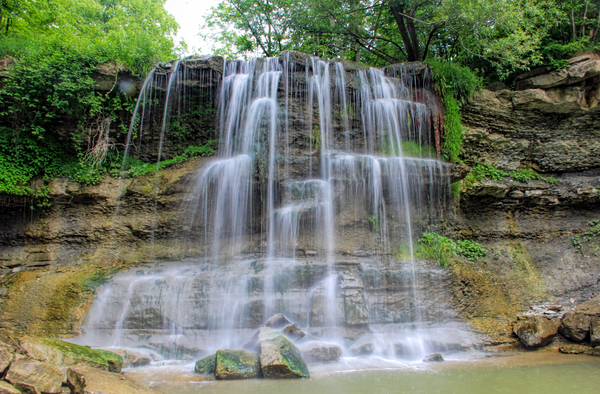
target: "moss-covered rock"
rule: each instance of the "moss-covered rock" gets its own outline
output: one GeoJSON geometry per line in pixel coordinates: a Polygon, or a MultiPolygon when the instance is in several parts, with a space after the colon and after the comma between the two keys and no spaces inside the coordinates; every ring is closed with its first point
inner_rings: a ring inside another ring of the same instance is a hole
{"type": "Polygon", "coordinates": [[[273,338],[265,338],[260,341],[260,363],[262,372],[265,378],[281,379],[282,378],[300,378],[309,377],[309,372],[305,361],[302,359],[300,351],[287,339],[283,335],[279,335],[273,338]]]}
{"type": "Polygon", "coordinates": [[[259,357],[258,353],[241,350],[227,350],[218,350],[215,359],[215,375],[216,379],[224,380],[247,379],[257,378],[261,376],[261,371],[259,361],[259,357]]]}
{"type": "Polygon", "coordinates": [[[216,355],[217,354],[213,354],[211,355],[206,357],[202,359],[197,361],[195,364],[195,372],[197,373],[206,374],[210,374],[215,373],[216,355]]]}
{"type": "Polygon", "coordinates": [[[123,358],[116,354],[106,350],[94,349],[87,347],[56,339],[28,337],[24,337],[19,340],[20,345],[33,357],[37,359],[56,366],[64,370],[68,367],[82,365],[93,367],[112,372],[120,372],[123,364],[123,358]]]}

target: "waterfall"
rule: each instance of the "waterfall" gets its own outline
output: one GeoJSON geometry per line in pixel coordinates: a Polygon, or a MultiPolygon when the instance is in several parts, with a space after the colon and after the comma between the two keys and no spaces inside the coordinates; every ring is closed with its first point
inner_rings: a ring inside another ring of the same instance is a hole
{"type": "MultiPolygon", "coordinates": [[[[415,75],[399,70],[392,72],[363,66],[346,68],[343,63],[305,56],[299,60],[288,52],[277,58],[224,62],[217,95],[213,95],[218,112],[214,119],[219,138],[218,155],[198,169],[181,212],[182,248],[203,252],[183,262],[167,263],[120,274],[102,288],[84,327],[89,336],[112,336],[111,343],[121,346],[140,346],[138,330],[146,330],[150,336],[141,343],[174,358],[189,354],[202,354],[224,347],[240,347],[269,316],[281,312],[313,335],[342,344],[347,351],[358,334],[377,336],[371,343],[374,353],[384,357],[401,356],[397,346],[414,356],[436,347],[428,345],[437,334],[413,328],[424,322],[451,320],[454,315],[443,295],[423,294],[445,276],[441,270],[416,259],[413,247],[419,234],[440,222],[449,196],[449,166],[435,157],[430,97],[431,85],[427,73],[415,75]],[[409,252],[397,259],[395,255],[399,248],[409,252]]],[[[153,71],[147,78],[135,111],[136,126],[147,135],[157,87],[162,86],[166,98],[160,123],[159,158],[167,140],[170,117],[184,116],[194,94],[192,58],[174,64],[169,77],[153,71]]],[[[208,87],[208,77],[196,74],[195,78],[208,87]]],[[[133,140],[133,121],[127,140],[133,140]]]]}

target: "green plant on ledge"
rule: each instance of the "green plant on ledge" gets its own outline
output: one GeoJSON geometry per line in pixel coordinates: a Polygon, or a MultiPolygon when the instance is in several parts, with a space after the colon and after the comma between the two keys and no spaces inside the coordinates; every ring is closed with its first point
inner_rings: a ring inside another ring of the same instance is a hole
{"type": "Polygon", "coordinates": [[[372,229],[374,232],[378,232],[380,227],[380,223],[381,221],[379,216],[378,215],[374,215],[370,217],[368,217],[368,219],[371,223],[372,227],[372,229]]]}
{"type": "Polygon", "coordinates": [[[460,240],[456,242],[449,238],[443,236],[434,232],[424,232],[422,238],[419,239],[415,248],[415,257],[428,260],[437,260],[439,267],[446,267],[452,263],[453,259],[462,256],[471,261],[487,256],[488,251],[480,244],[476,242],[468,240],[460,240]]]}
{"type": "Polygon", "coordinates": [[[516,181],[527,183],[533,180],[540,180],[552,185],[556,184],[558,180],[552,177],[545,177],[531,170],[525,169],[518,169],[510,172],[506,172],[486,163],[481,163],[472,168],[465,178],[465,186],[470,187],[474,182],[486,179],[501,182],[508,177],[516,181]]]}

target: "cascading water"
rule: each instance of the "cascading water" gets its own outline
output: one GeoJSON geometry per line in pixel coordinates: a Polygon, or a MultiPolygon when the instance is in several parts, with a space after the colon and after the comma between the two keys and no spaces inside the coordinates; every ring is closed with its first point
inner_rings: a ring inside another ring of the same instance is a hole
{"type": "MultiPolygon", "coordinates": [[[[144,346],[171,358],[197,357],[223,347],[240,348],[271,315],[282,312],[314,337],[339,343],[347,356],[371,354],[387,358],[416,359],[431,351],[454,348],[447,343],[465,342],[460,330],[450,324],[441,328],[435,324],[455,318],[444,290],[448,285],[444,272],[431,264],[414,259],[414,237],[439,222],[449,195],[449,167],[435,157],[435,138],[430,106],[435,104],[426,72],[415,75],[410,68],[396,68],[391,72],[354,65],[348,69],[340,62],[329,62],[288,52],[277,58],[225,62],[219,84],[217,125],[220,137],[219,155],[199,169],[182,209],[182,249],[204,251],[200,256],[175,263],[163,263],[118,274],[99,291],[78,342],[97,345],[144,346]]],[[[179,108],[185,108],[186,94],[179,98],[177,92],[191,89],[185,60],[171,68],[180,78],[168,78],[160,144],[162,150],[168,122],[169,94],[174,94],[179,108]]],[[[142,89],[140,100],[147,101],[152,89],[142,89]]],[[[142,105],[142,120],[151,111],[142,105]]]]}

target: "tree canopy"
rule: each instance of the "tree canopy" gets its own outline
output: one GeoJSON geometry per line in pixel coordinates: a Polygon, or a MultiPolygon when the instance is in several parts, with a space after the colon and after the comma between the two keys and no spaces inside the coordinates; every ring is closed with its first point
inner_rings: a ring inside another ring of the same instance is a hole
{"type": "Polygon", "coordinates": [[[541,64],[558,66],[560,60],[572,55],[577,51],[592,50],[597,43],[600,24],[600,1],[582,0],[223,0],[207,17],[202,34],[216,42],[216,52],[233,57],[254,54],[272,56],[285,49],[295,49],[326,57],[342,57],[380,66],[396,62],[440,59],[457,62],[495,74],[497,78],[504,79],[512,73],[522,71],[541,64]]]}
{"type": "Polygon", "coordinates": [[[72,51],[96,57],[101,61],[114,61],[124,63],[131,69],[138,72],[147,71],[153,62],[171,59],[175,56],[175,47],[172,37],[178,27],[174,19],[164,8],[164,0],[1,0],[0,17],[0,55],[18,57],[42,50],[46,53],[72,51]]]}

